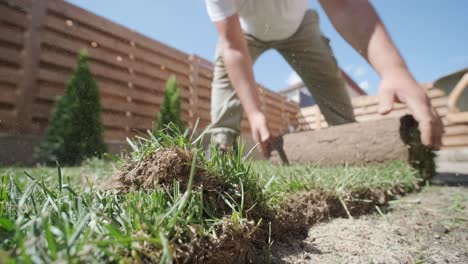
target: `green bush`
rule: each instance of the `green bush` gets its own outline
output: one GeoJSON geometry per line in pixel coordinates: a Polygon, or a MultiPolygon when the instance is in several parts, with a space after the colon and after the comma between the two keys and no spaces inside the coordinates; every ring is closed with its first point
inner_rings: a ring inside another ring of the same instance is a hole
{"type": "Polygon", "coordinates": [[[101,110],[99,90],[90,70],[89,69],[87,52],[84,49],[79,55],[78,64],[71,77],[68,83],[64,94],[57,102],[54,108],[51,119],[45,133],[42,143],[36,150],[35,156],[37,161],[53,164],[57,161],[65,165],[77,165],[87,158],[101,155],[107,150],[103,138],[103,126],[101,122],[101,110]]]}
{"type": "MultiPolygon", "coordinates": [[[[166,84],[166,89],[163,103],[161,106],[157,121],[157,125],[155,130],[158,131],[167,127],[171,122],[179,131],[183,131],[185,127],[183,122],[180,116],[181,108],[180,94],[177,81],[175,76],[171,76],[168,80],[166,84]]],[[[172,131],[171,129],[166,132],[172,131]]]]}

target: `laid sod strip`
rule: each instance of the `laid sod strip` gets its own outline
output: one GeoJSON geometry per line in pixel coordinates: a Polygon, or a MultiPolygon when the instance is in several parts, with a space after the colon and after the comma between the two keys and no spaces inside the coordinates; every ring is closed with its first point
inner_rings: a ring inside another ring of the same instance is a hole
{"type": "Polygon", "coordinates": [[[343,166],[331,168],[323,168],[312,165],[272,166],[267,162],[254,162],[253,169],[259,176],[259,180],[268,184],[269,202],[269,208],[275,211],[275,217],[272,223],[272,236],[276,239],[282,239],[290,233],[294,235],[305,231],[305,229],[322,220],[339,217],[355,217],[375,210],[376,206],[385,205],[389,200],[418,189],[424,181],[413,167],[404,161],[395,161],[386,164],[361,167],[351,167],[343,166]]]}
{"type": "Polygon", "coordinates": [[[253,162],[252,168],[254,172],[258,174],[261,181],[270,181],[269,186],[270,192],[287,193],[302,191],[307,191],[320,188],[326,191],[338,193],[353,190],[363,190],[379,188],[390,189],[396,186],[408,187],[409,188],[416,185],[421,181],[416,170],[403,161],[396,161],[380,165],[362,166],[340,166],[329,168],[312,165],[273,166],[268,162],[253,162]]]}
{"type": "Polygon", "coordinates": [[[279,239],[285,234],[296,231],[327,217],[347,216],[345,207],[353,217],[387,200],[389,196],[414,190],[420,182],[416,171],[405,164],[397,162],[379,166],[357,168],[351,167],[324,169],[312,166],[275,167],[263,162],[251,163],[242,156],[243,150],[225,155],[214,150],[208,159],[197,145],[193,145],[189,134],[175,133],[175,137],[161,133],[138,138],[129,142],[133,149],[129,157],[114,163],[95,161],[89,162],[80,168],[45,168],[25,169],[26,175],[21,169],[1,170],[0,201],[0,257],[25,262],[49,263],[55,261],[97,263],[123,261],[138,261],[155,263],[185,262],[222,263],[231,261],[237,263],[268,261],[268,241],[279,239]]]}

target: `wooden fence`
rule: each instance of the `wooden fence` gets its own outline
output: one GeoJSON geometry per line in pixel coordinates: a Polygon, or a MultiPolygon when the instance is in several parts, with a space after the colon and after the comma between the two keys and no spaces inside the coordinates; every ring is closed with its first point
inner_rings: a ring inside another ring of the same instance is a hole
{"type": "MultiPolygon", "coordinates": [[[[447,148],[454,147],[468,147],[468,119],[460,123],[451,122],[447,117],[448,111],[448,95],[442,90],[428,84],[425,87],[433,106],[442,118],[444,124],[445,132],[442,139],[443,141],[443,147],[447,148]]],[[[402,116],[410,112],[409,111],[404,104],[395,104],[394,109],[391,113],[385,116],[378,115],[378,104],[377,97],[373,96],[354,97],[352,102],[356,118],[358,122],[362,122],[389,117],[402,116]]],[[[313,107],[302,108],[298,117],[299,123],[299,130],[315,130],[327,127],[328,125],[320,111],[319,106],[311,106],[313,107]]]]}
{"type": "MultiPolygon", "coordinates": [[[[170,75],[175,75],[181,87],[182,107],[182,118],[191,127],[199,118],[201,127],[207,126],[210,121],[210,95],[213,64],[195,55],[189,55],[61,0],[15,0],[13,1],[0,1],[0,133],[15,134],[41,134],[48,122],[54,102],[62,95],[71,72],[76,64],[78,52],[82,49],[87,49],[90,56],[90,67],[98,83],[102,102],[102,117],[105,128],[105,140],[110,141],[121,141],[139,131],[144,131],[152,127],[162,101],[166,81],[170,75]]],[[[285,131],[289,125],[297,124],[296,116],[299,110],[296,104],[288,102],[278,94],[259,86],[263,106],[272,130],[276,132],[285,131]]],[[[249,126],[244,117],[242,124],[242,133],[248,133],[249,126]]]]}

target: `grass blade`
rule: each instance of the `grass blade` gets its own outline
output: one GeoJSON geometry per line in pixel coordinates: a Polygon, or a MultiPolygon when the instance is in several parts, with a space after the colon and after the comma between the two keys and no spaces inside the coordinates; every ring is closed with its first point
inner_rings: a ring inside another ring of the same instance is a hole
{"type": "Polygon", "coordinates": [[[167,239],[162,232],[159,232],[159,237],[160,237],[163,248],[163,254],[159,263],[162,264],[168,264],[173,262],[172,255],[171,255],[169,243],[167,239]]]}
{"type": "Polygon", "coordinates": [[[84,228],[87,224],[89,220],[90,216],[89,212],[88,214],[86,214],[80,222],[77,228],[70,238],[68,242],[69,247],[70,246],[74,244],[74,243],[77,239],[79,235],[80,235],[84,228]]]}
{"type": "Polygon", "coordinates": [[[59,191],[61,195],[62,192],[62,173],[60,165],[58,161],[56,161],[57,171],[58,177],[59,187],[59,191]]]}
{"type": "Polygon", "coordinates": [[[46,221],[45,226],[45,233],[48,249],[53,260],[56,260],[57,258],[57,245],[53,234],[51,230],[51,226],[49,222],[50,221],[46,221]]]}
{"type": "Polygon", "coordinates": [[[133,143],[131,139],[127,137],[126,140],[128,144],[129,144],[133,151],[138,152],[139,150],[137,146],[133,143]]]}
{"type": "Polygon", "coordinates": [[[15,228],[15,226],[13,222],[12,222],[8,219],[4,217],[0,217],[0,229],[2,229],[8,232],[10,232],[14,230],[15,228]]]}

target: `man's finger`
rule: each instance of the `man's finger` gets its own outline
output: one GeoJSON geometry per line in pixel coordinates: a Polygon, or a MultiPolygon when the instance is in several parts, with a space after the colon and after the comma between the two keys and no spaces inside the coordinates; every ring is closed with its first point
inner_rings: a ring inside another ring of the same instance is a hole
{"type": "Polygon", "coordinates": [[[441,138],[444,130],[443,125],[439,116],[437,112],[430,106],[426,107],[422,107],[422,104],[413,106],[412,105],[408,105],[412,111],[414,116],[419,123],[419,127],[421,134],[421,140],[423,144],[432,149],[436,150],[440,149],[442,143],[441,138]]]}
{"type": "Polygon", "coordinates": [[[433,136],[432,141],[433,142],[432,147],[431,149],[436,150],[440,150],[440,149],[442,145],[441,138],[436,136],[433,136]]]}
{"type": "Polygon", "coordinates": [[[260,138],[262,142],[267,142],[269,141],[271,136],[270,137],[270,133],[267,127],[265,126],[260,128],[260,138]]]}
{"type": "Polygon", "coordinates": [[[419,121],[419,127],[421,134],[421,142],[426,146],[431,149],[435,150],[439,150],[442,145],[442,140],[441,140],[443,132],[443,128],[438,118],[434,117],[435,118],[431,119],[419,121]]]}
{"type": "Polygon", "coordinates": [[[261,153],[266,157],[268,157],[268,150],[265,146],[261,140],[261,136],[259,130],[256,130],[255,128],[251,128],[253,129],[252,134],[253,139],[256,144],[257,144],[260,149],[261,153]]]}
{"type": "Polygon", "coordinates": [[[430,148],[433,148],[433,130],[431,123],[427,120],[423,120],[419,122],[419,127],[421,134],[421,140],[423,144],[430,148]]]}
{"type": "Polygon", "coordinates": [[[378,95],[379,107],[379,111],[378,109],[379,114],[384,115],[385,115],[391,112],[393,109],[394,98],[395,96],[392,90],[390,89],[381,89],[381,90],[378,95]]]}
{"type": "Polygon", "coordinates": [[[271,137],[267,126],[265,124],[264,126],[260,126],[258,130],[259,134],[259,142],[263,153],[266,158],[269,158],[271,153],[270,152],[270,145],[269,147],[271,137]]]}

